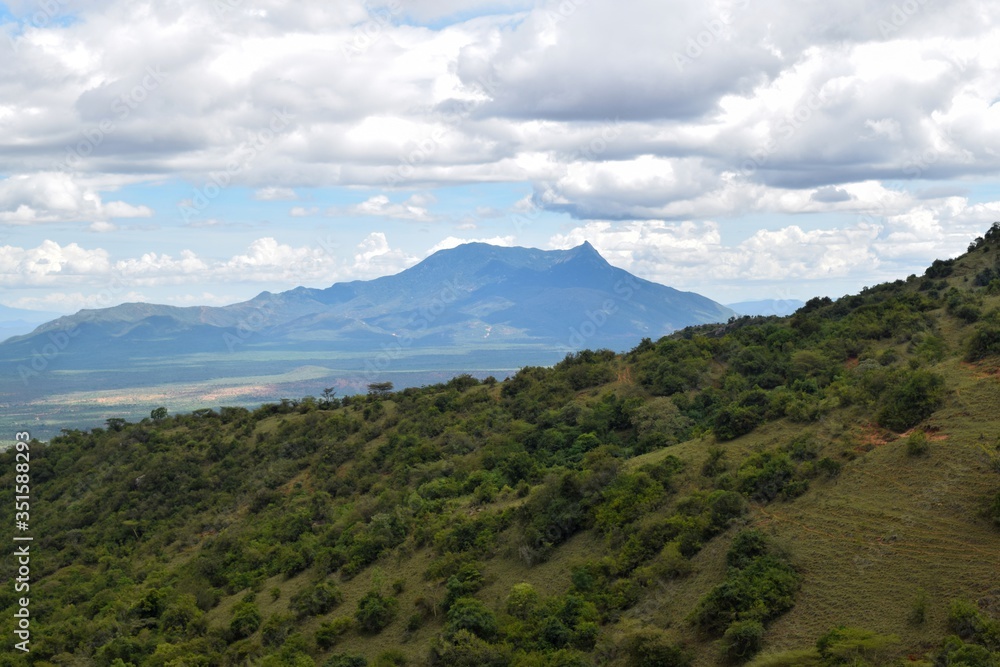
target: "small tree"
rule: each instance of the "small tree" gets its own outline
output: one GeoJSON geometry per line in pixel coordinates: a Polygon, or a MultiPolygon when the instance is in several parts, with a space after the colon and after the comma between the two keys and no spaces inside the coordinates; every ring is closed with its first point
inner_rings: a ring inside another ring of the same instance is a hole
{"type": "Polygon", "coordinates": [[[113,417],[106,419],[106,425],[110,431],[121,431],[128,422],[123,418],[113,417]]]}
{"type": "Polygon", "coordinates": [[[165,420],[168,414],[167,408],[163,407],[159,407],[151,411],[150,416],[153,421],[160,421],[165,420]]]}
{"type": "Polygon", "coordinates": [[[368,384],[368,391],[369,395],[383,397],[387,395],[393,391],[394,387],[392,382],[387,381],[385,382],[376,382],[368,384]]]}
{"type": "Polygon", "coordinates": [[[355,617],[361,630],[368,633],[374,634],[379,632],[391,623],[395,616],[398,608],[398,601],[392,597],[386,597],[376,591],[369,591],[359,600],[355,617]]]}

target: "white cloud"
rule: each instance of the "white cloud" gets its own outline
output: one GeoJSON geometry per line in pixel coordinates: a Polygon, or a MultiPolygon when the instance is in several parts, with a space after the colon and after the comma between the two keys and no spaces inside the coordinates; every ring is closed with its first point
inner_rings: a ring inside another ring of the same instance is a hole
{"type": "MultiPolygon", "coordinates": [[[[126,184],[202,186],[220,172],[258,201],[311,201],[302,188],[386,189],[353,206],[289,206],[289,224],[324,212],[387,222],[454,223],[485,236],[495,235],[488,206],[470,216],[435,214],[452,184],[526,183],[533,192],[518,208],[569,213],[578,230],[620,219],[603,233],[611,240],[620,228],[696,254],[672,254],[682,268],[713,248],[732,258],[734,275],[768,276],[769,266],[787,267],[793,277],[807,262],[832,275],[852,271],[871,276],[964,247],[959,238],[999,217],[994,206],[964,192],[928,196],[902,187],[919,179],[921,189],[975,187],[1000,169],[1000,5],[982,0],[919,4],[899,19],[897,5],[874,1],[789,3],[780,0],[604,3],[555,0],[430,0],[288,4],[273,0],[224,4],[180,0],[167,4],[112,0],[73,4],[74,21],[12,30],[0,78],[0,225],[79,224],[78,231],[114,232],[117,220],[166,216],[149,202],[118,194],[126,184]],[[711,240],[752,215],[771,229],[737,247],[711,240]],[[823,214],[827,230],[809,229],[801,214],[823,214]],[[849,243],[858,243],[856,257],[841,256],[849,243]],[[768,243],[790,254],[775,257],[768,243]]],[[[367,276],[405,266],[419,252],[414,244],[391,249],[384,236],[368,238],[356,257],[338,265],[305,249],[260,242],[246,251],[227,248],[230,259],[197,258],[212,275],[289,279],[278,259],[299,262],[303,276],[353,270],[367,276]]],[[[144,254],[144,247],[125,261],[146,279],[181,273],[191,258],[144,254]]],[[[253,224],[220,199],[188,229],[253,224]]],[[[15,2],[12,11],[30,19],[37,7],[15,2]]],[[[654,260],[635,244],[637,266],[654,260]]],[[[613,244],[623,261],[629,244],[624,237],[613,244]]],[[[80,239],[58,237],[60,252],[80,239]]],[[[64,275],[35,268],[35,277],[64,275]]],[[[280,236],[272,225],[259,235],[280,236]]]]}
{"type": "MultiPolygon", "coordinates": [[[[376,195],[361,203],[348,208],[344,213],[352,215],[369,216],[418,221],[428,221],[434,219],[425,205],[434,202],[433,198],[417,194],[400,203],[392,203],[387,195],[376,195]]],[[[342,214],[335,209],[330,214],[342,214]]]]}
{"type": "Polygon", "coordinates": [[[76,179],[68,174],[55,172],[14,175],[0,181],[0,222],[19,225],[41,222],[75,222],[87,219],[95,219],[152,217],[153,211],[145,205],[135,206],[122,201],[111,201],[103,204],[100,193],[94,185],[87,183],[87,179],[76,179]]]}
{"type": "Polygon", "coordinates": [[[294,189],[285,187],[272,187],[257,189],[253,195],[254,199],[260,201],[295,201],[298,197],[294,189]]]}
{"type": "Polygon", "coordinates": [[[593,220],[550,238],[549,245],[554,248],[570,248],[589,240],[611,263],[649,279],[680,288],[698,291],[709,285],[756,283],[771,293],[784,282],[796,281],[797,294],[808,284],[813,292],[824,292],[824,284],[867,275],[871,283],[903,277],[910,273],[922,273],[932,258],[954,256],[956,247],[962,249],[1000,216],[1000,202],[970,205],[962,196],[928,200],[914,208],[902,202],[906,193],[896,193],[898,199],[883,206],[881,215],[858,215],[853,223],[839,227],[807,230],[797,225],[759,230],[739,243],[724,243],[720,222],[672,222],[652,220],[617,222],[593,220]]]}
{"type": "Polygon", "coordinates": [[[364,278],[371,278],[396,273],[416,263],[418,258],[411,256],[399,249],[391,249],[386,234],[382,232],[371,232],[357,247],[354,262],[350,269],[352,274],[364,278]]]}

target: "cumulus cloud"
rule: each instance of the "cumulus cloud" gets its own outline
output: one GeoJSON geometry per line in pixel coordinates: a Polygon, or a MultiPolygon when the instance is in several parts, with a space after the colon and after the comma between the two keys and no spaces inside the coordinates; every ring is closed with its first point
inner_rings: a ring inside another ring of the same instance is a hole
{"type": "Polygon", "coordinates": [[[97,189],[65,173],[43,172],[31,174],[16,174],[0,181],[0,222],[19,225],[43,222],[73,222],[96,218],[105,221],[110,218],[141,218],[153,216],[153,211],[145,205],[134,205],[121,201],[112,201],[104,203],[97,189]]]}
{"type": "Polygon", "coordinates": [[[720,222],[644,220],[619,222],[593,220],[549,239],[550,248],[571,248],[589,240],[611,263],[658,282],[697,291],[706,284],[756,283],[775,293],[774,287],[794,280],[799,291],[803,283],[815,285],[814,291],[822,293],[824,284],[860,275],[885,280],[923,272],[931,258],[949,256],[989,226],[989,220],[1000,218],[1000,202],[976,205],[961,197],[946,197],[911,207],[906,193],[894,193],[880,208],[855,217],[848,225],[821,229],[806,229],[796,224],[773,229],[760,229],[741,242],[726,243],[720,222]]]}
{"type": "Polygon", "coordinates": [[[425,195],[416,194],[401,202],[393,203],[387,195],[375,195],[365,201],[344,210],[334,209],[330,211],[330,215],[341,215],[345,213],[349,215],[368,216],[418,221],[429,221],[434,218],[426,206],[435,200],[425,195]]]}
{"type": "Polygon", "coordinates": [[[391,249],[386,234],[382,232],[371,232],[357,247],[354,262],[351,268],[352,273],[363,278],[373,278],[398,272],[416,263],[418,259],[399,249],[391,249]]]}
{"type": "Polygon", "coordinates": [[[297,199],[297,195],[294,189],[285,187],[267,187],[256,190],[253,195],[254,199],[260,201],[293,201],[297,199]]]}
{"type": "MultiPolygon", "coordinates": [[[[829,3],[744,0],[616,5],[578,0],[348,0],[336,3],[217,3],[108,0],[72,4],[72,20],[32,25],[30,2],[10,5],[21,21],[0,26],[9,37],[0,79],[0,225],[79,224],[93,232],[113,232],[121,220],[158,218],[153,204],[117,193],[127,184],[183,183],[194,191],[217,179],[249,189],[253,201],[310,201],[303,189],[331,187],[379,192],[354,205],[288,206],[293,224],[321,213],[427,225],[455,222],[488,238],[498,202],[490,202],[471,216],[436,214],[435,198],[455,184],[518,183],[533,192],[512,211],[567,213],[574,221],[552,243],[583,230],[600,231],[612,251],[659,276],[697,264],[709,251],[727,253],[731,276],[765,276],[777,265],[795,276],[809,264],[834,276],[855,270],[867,276],[954,252],[997,216],[996,206],[963,190],[1000,170],[1000,6],[985,0],[888,4],[874,0],[829,3]],[[726,231],[751,214],[770,228],[735,245],[722,243],[726,231]],[[653,255],[626,238],[643,233],[667,254],[653,255]],[[792,216],[822,214],[826,229],[815,229],[792,216]],[[842,249],[858,243],[854,258],[842,249]]],[[[367,277],[406,266],[419,251],[392,247],[378,231],[336,266],[303,249],[261,242],[224,260],[209,260],[196,248],[210,275],[288,277],[277,260],[297,261],[306,276],[345,269],[367,277]]],[[[193,259],[134,252],[129,265],[147,280],[184,269],[193,259]]],[[[190,229],[253,224],[230,213],[220,200],[190,222],[190,229]]]]}

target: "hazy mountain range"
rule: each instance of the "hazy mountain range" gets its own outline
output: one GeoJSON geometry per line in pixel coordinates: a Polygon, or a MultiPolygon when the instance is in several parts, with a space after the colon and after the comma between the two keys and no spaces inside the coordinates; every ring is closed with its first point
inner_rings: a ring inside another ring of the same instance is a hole
{"type": "Polygon", "coordinates": [[[724,321],[736,313],[705,297],[643,280],[607,263],[589,243],[564,251],[547,251],[473,243],[438,252],[405,271],[373,280],[338,283],[326,289],[299,288],[276,294],[265,292],[246,302],[220,307],[178,307],[135,302],[61,317],[0,345],[0,364],[23,363],[55,338],[66,343],[58,358],[59,368],[115,368],[138,358],[169,358],[171,354],[226,353],[248,350],[320,351],[330,349],[377,352],[392,347],[420,348],[443,345],[473,347],[495,343],[541,345],[563,352],[586,347],[624,350],[645,337],[658,337],[692,324],[724,321]]]}

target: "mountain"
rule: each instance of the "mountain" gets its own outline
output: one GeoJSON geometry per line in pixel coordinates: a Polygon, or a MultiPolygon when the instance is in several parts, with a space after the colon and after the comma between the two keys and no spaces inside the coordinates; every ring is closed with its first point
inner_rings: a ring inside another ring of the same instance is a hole
{"type": "Polygon", "coordinates": [[[483,340],[550,346],[568,350],[586,346],[625,349],[644,337],[657,337],[692,324],[724,321],[735,313],[704,297],[645,281],[611,265],[588,243],[567,251],[546,251],[473,243],[438,252],[405,271],[373,280],[339,283],[325,289],[298,288],[279,294],[264,292],[250,301],[223,307],[177,307],[135,303],[99,310],[84,310],[41,326],[34,333],[0,347],[0,358],[9,359],[56,331],[72,331],[88,343],[87,352],[76,356],[106,362],[108,357],[98,349],[113,341],[118,355],[125,349],[144,356],[153,352],[146,347],[153,341],[162,351],[219,352],[254,334],[256,347],[305,350],[339,346],[372,350],[406,336],[414,347],[433,345],[473,345],[483,340]]]}
{"type": "MultiPolygon", "coordinates": [[[[16,554],[21,574],[0,592],[0,632],[31,651],[30,658],[10,649],[3,665],[243,665],[315,667],[557,667],[996,666],[1000,661],[1000,273],[1000,224],[975,250],[955,260],[937,261],[924,273],[838,299],[814,298],[789,318],[745,319],[691,327],[620,354],[598,350],[568,357],[548,368],[527,367],[504,381],[461,374],[433,385],[336,397],[290,399],[246,409],[232,406],[180,414],[172,406],[134,421],[111,417],[100,429],[67,428],[48,443],[34,441],[0,453],[0,504],[18,504],[16,554]]],[[[359,298],[344,291],[330,300],[359,298]]]]}
{"type": "Polygon", "coordinates": [[[790,315],[800,308],[805,305],[805,302],[793,299],[765,299],[767,300],[748,301],[729,304],[726,306],[740,315],[759,316],[783,316],[790,315]]]}
{"type": "Polygon", "coordinates": [[[588,242],[569,250],[547,251],[473,243],[437,252],[401,273],[372,280],[338,283],[324,289],[297,288],[281,293],[264,292],[249,301],[222,307],[176,307],[135,302],[61,317],[0,345],[0,401],[21,405],[42,400],[49,407],[23,411],[24,416],[54,421],[53,411],[70,401],[79,407],[117,405],[132,416],[148,401],[166,401],[190,393],[194,404],[225,389],[224,395],[249,404],[287,392],[293,395],[317,386],[333,386],[342,391],[362,391],[369,381],[391,379],[401,386],[435,380],[428,373],[467,371],[504,376],[525,365],[554,363],[568,354],[585,348],[626,350],[645,338],[657,338],[688,325],[726,321],[735,313],[708,298],[643,280],[609,264],[588,242]]]}
{"type": "Polygon", "coordinates": [[[0,304],[0,342],[12,337],[27,334],[34,330],[37,326],[58,317],[58,314],[46,312],[13,308],[0,304]]]}

